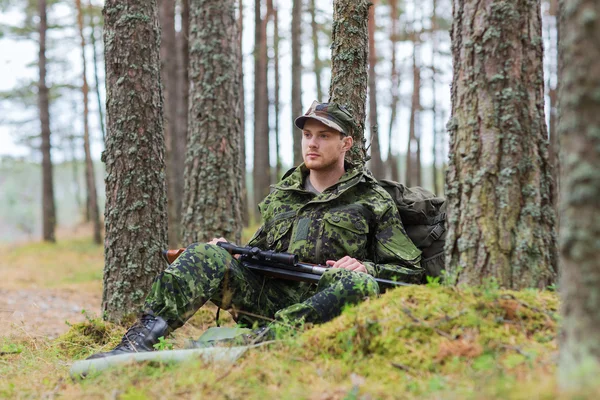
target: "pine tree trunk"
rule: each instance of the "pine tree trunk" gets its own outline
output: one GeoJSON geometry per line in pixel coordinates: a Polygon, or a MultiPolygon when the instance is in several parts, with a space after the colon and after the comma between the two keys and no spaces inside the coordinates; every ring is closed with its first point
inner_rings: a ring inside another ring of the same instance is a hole
{"type": "Polygon", "coordinates": [[[598,292],[600,285],[600,215],[598,211],[598,200],[600,196],[600,70],[600,5],[596,0],[574,1],[563,0],[560,6],[559,73],[559,93],[560,115],[558,133],[560,139],[561,177],[560,215],[561,219],[560,243],[562,331],[560,336],[559,384],[562,389],[573,390],[583,390],[597,387],[600,370],[600,299],[598,292]]]}
{"type": "Polygon", "coordinates": [[[365,107],[368,77],[368,15],[370,3],[368,0],[334,0],[334,10],[332,32],[332,65],[330,89],[330,101],[344,105],[353,114],[357,126],[352,135],[354,139],[354,145],[346,157],[354,163],[365,164],[366,156],[364,131],[365,123],[365,107]]]}
{"type": "Polygon", "coordinates": [[[539,1],[521,0],[513,2],[482,2],[478,0],[456,0],[453,8],[452,49],[453,56],[452,117],[448,125],[450,134],[450,156],[447,181],[448,221],[449,229],[446,246],[450,280],[459,284],[478,285],[488,278],[494,278],[503,287],[517,289],[528,287],[544,288],[556,280],[555,216],[553,209],[551,167],[548,159],[546,126],[544,115],[541,21],[539,1]]]}
{"type": "Polygon", "coordinates": [[[38,5],[39,19],[39,50],[38,65],[39,71],[38,94],[38,104],[41,127],[41,135],[42,141],[41,145],[42,161],[42,214],[43,236],[43,241],[55,242],[56,215],[54,197],[53,174],[53,166],[51,158],[51,137],[49,107],[49,92],[46,82],[46,39],[47,23],[46,0],[39,0],[38,5]]]}
{"type": "Polygon", "coordinates": [[[241,200],[241,209],[243,226],[248,226],[250,222],[249,207],[249,201],[246,180],[247,171],[246,168],[245,115],[245,102],[244,79],[243,65],[244,63],[242,37],[243,39],[243,0],[238,0],[238,12],[237,16],[238,26],[238,47],[240,64],[239,62],[239,79],[241,83],[240,98],[241,120],[240,160],[240,166],[242,178],[241,200]]]}
{"type": "Polygon", "coordinates": [[[71,153],[71,158],[73,177],[73,181],[75,188],[75,198],[77,206],[78,214],[82,215],[83,209],[83,205],[81,199],[81,190],[79,173],[78,162],[76,154],[76,148],[75,135],[69,135],[68,137],[69,149],[71,153]]]}
{"type": "MultiPolygon", "coordinates": [[[[292,67],[291,76],[291,96],[292,120],[293,120],[303,114],[302,103],[302,60],[301,58],[302,44],[301,40],[302,30],[301,26],[302,22],[302,0],[292,0],[292,15],[291,38],[292,67]]],[[[300,133],[298,129],[292,122],[293,159],[294,165],[298,165],[303,162],[300,133]]],[[[323,101],[321,98],[319,101],[323,101]]]]}
{"type": "Polygon", "coordinates": [[[120,0],[106,0],[104,9],[105,27],[104,34],[107,88],[107,139],[103,160],[106,165],[105,255],[104,284],[102,309],[106,318],[114,322],[123,322],[141,306],[154,278],[165,266],[160,253],[167,245],[167,206],[165,180],[165,156],[162,109],[163,105],[159,64],[160,31],[156,0],[129,0],[125,6],[120,0]]]}
{"type": "Polygon", "coordinates": [[[319,102],[324,102],[323,95],[322,85],[321,81],[321,77],[323,66],[319,56],[319,27],[316,21],[316,0],[310,0],[311,29],[313,49],[313,55],[314,65],[313,65],[315,76],[316,82],[317,98],[319,102]]]}
{"type": "MultiPolygon", "coordinates": [[[[261,0],[255,0],[255,69],[254,102],[255,115],[254,122],[254,157],[253,170],[254,192],[254,205],[256,206],[269,193],[270,177],[271,173],[269,159],[269,129],[267,71],[267,55],[266,28],[267,18],[262,18],[261,13],[261,0]]],[[[255,214],[255,219],[258,223],[260,216],[255,214]]]]}
{"type": "MultiPolygon", "coordinates": [[[[91,43],[93,51],[93,68],[94,74],[95,92],[98,108],[99,120],[103,143],[104,145],[105,139],[105,121],[103,109],[103,103],[101,98],[100,89],[100,82],[98,72],[98,65],[99,63],[97,55],[96,27],[95,22],[95,18],[94,7],[91,0],[89,0],[88,7],[90,26],[91,29],[90,34],[91,43]]],[[[100,28],[102,28],[102,24],[100,24],[100,28]]]]}
{"type": "Polygon", "coordinates": [[[390,107],[391,111],[390,123],[388,133],[388,148],[387,167],[390,172],[390,178],[395,181],[399,181],[398,159],[392,152],[392,144],[394,140],[394,129],[396,122],[399,97],[399,93],[400,81],[398,71],[396,55],[398,36],[398,7],[397,0],[390,0],[390,15],[391,23],[390,40],[392,45],[391,64],[391,103],[390,107]]]}
{"type": "Polygon", "coordinates": [[[438,50],[437,31],[437,0],[432,0],[431,32],[432,36],[431,70],[432,102],[432,122],[433,126],[432,133],[432,181],[432,186],[434,193],[441,193],[442,191],[439,187],[440,180],[438,174],[437,161],[438,121],[437,102],[437,90],[436,79],[437,71],[436,58],[438,50]]]}
{"type": "Polygon", "coordinates": [[[368,88],[369,98],[369,119],[371,143],[370,146],[370,169],[374,176],[379,179],[385,178],[385,173],[383,163],[381,157],[381,153],[379,140],[377,110],[377,80],[376,71],[377,57],[375,45],[375,32],[376,28],[375,13],[376,0],[372,0],[372,5],[369,10],[368,32],[369,54],[368,88]]]}
{"type": "Polygon", "coordinates": [[[175,176],[180,177],[174,181],[174,196],[179,199],[175,204],[174,216],[178,216],[177,227],[178,225],[177,237],[181,238],[181,229],[183,194],[184,181],[185,155],[187,151],[188,118],[189,108],[189,99],[190,83],[188,74],[189,64],[189,41],[190,19],[190,0],[180,0],[181,8],[181,30],[176,33],[176,42],[178,63],[177,76],[177,93],[174,95],[177,97],[176,124],[176,137],[172,145],[175,153],[181,155],[172,160],[171,167],[175,176]]]}
{"type": "Polygon", "coordinates": [[[161,66],[161,79],[163,83],[164,103],[164,129],[166,149],[167,179],[168,214],[168,241],[171,248],[177,247],[180,241],[179,237],[181,216],[178,212],[181,208],[182,194],[178,189],[183,178],[175,164],[183,158],[183,154],[178,153],[178,140],[186,140],[178,137],[177,117],[178,101],[178,62],[175,32],[175,0],[158,0],[161,31],[161,46],[160,50],[161,66]]]}
{"type": "Polygon", "coordinates": [[[191,7],[193,11],[190,28],[190,79],[194,84],[191,91],[190,128],[188,139],[188,152],[186,156],[183,237],[184,243],[204,242],[216,237],[224,237],[231,241],[240,243],[242,226],[240,202],[242,176],[240,166],[241,121],[239,68],[238,25],[235,15],[236,0],[192,0],[191,7]]]}
{"type": "Polygon", "coordinates": [[[272,0],[269,0],[271,3],[273,23],[273,34],[274,64],[273,68],[274,80],[274,108],[274,130],[276,150],[276,155],[275,182],[279,181],[282,175],[282,164],[280,152],[280,123],[279,119],[280,109],[280,84],[279,61],[279,45],[280,40],[279,31],[279,20],[277,7],[273,7],[272,0]]]}
{"type": "Polygon", "coordinates": [[[82,76],[82,89],[84,110],[83,115],[85,164],[86,186],[88,195],[90,218],[93,225],[93,239],[95,244],[101,244],[102,240],[97,193],[93,161],[91,157],[90,144],[89,124],[88,119],[89,116],[88,101],[89,88],[87,80],[87,63],[85,51],[85,43],[83,16],[81,0],[75,0],[77,11],[77,15],[78,25],[82,55],[82,63],[83,67],[82,76]]]}
{"type": "Polygon", "coordinates": [[[409,122],[409,137],[406,161],[406,186],[421,186],[420,159],[420,138],[418,132],[419,126],[418,122],[420,109],[420,70],[417,61],[417,54],[419,50],[419,44],[415,42],[413,45],[413,50],[412,59],[413,63],[412,67],[413,75],[413,92],[411,100],[411,110],[409,122]]]}

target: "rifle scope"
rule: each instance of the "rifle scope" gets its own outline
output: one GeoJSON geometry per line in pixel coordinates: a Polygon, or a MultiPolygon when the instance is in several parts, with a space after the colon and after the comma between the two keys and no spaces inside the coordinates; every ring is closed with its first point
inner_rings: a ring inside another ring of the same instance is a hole
{"type": "Polygon", "coordinates": [[[298,263],[298,259],[297,255],[289,253],[277,252],[270,250],[262,250],[257,247],[241,247],[225,242],[218,242],[217,245],[221,247],[233,255],[238,254],[260,261],[279,263],[292,266],[296,265],[298,263]]]}

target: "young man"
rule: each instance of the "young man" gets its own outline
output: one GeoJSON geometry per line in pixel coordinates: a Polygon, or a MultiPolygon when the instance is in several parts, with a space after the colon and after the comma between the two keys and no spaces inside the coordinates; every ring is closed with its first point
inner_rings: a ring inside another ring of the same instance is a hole
{"type": "Polygon", "coordinates": [[[321,323],[339,315],[345,305],[356,303],[379,293],[379,288],[372,276],[417,283],[421,280],[420,252],[406,235],[394,202],[364,167],[354,166],[344,161],[344,156],[354,143],[350,133],[355,125],[353,118],[344,108],[332,103],[319,103],[315,101],[305,115],[295,119],[296,126],[302,130],[303,163],[276,185],[259,207],[264,223],[248,244],[264,249],[295,253],[301,261],[330,266],[317,285],[267,277],[251,272],[215,243],[226,239],[214,239],[209,243],[193,243],[154,282],[145,303],[145,311],[141,318],[125,335],[121,343],[112,351],[95,355],[90,358],[140,351],[151,351],[158,338],[181,326],[208,300],[225,309],[235,308],[238,323],[264,325],[272,319],[290,324],[321,323]]]}

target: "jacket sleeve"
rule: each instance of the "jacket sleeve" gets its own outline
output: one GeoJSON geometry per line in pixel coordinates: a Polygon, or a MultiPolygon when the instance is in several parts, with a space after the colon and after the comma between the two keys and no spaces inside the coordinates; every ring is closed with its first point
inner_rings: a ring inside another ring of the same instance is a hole
{"type": "Polygon", "coordinates": [[[407,235],[403,227],[399,214],[395,205],[390,204],[379,220],[374,230],[374,237],[372,238],[371,255],[367,261],[363,261],[368,273],[376,277],[411,283],[420,283],[424,272],[420,265],[421,253],[419,249],[415,246],[407,235]]]}

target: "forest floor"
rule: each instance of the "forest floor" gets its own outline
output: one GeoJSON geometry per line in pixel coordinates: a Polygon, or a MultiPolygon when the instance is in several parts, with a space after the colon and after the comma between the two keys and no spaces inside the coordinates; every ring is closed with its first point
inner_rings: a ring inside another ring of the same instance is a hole
{"type": "MultiPolygon", "coordinates": [[[[555,292],[530,290],[514,292],[500,290],[492,281],[480,288],[458,290],[437,284],[396,289],[348,310],[329,323],[283,337],[271,344],[249,351],[233,365],[212,364],[194,360],[178,364],[145,363],[112,370],[80,380],[70,380],[68,371],[73,362],[115,345],[125,329],[103,322],[99,319],[102,284],[103,249],[84,237],[60,238],[56,244],[32,243],[1,247],[0,277],[0,398],[82,398],[115,399],[210,398],[371,399],[411,399],[422,398],[445,399],[535,399],[574,398],[574,394],[558,395],[555,382],[558,324],[558,297],[555,292]]],[[[170,344],[181,349],[185,338],[197,338],[207,328],[214,325],[214,307],[205,306],[179,331],[170,344]]],[[[595,399],[598,389],[576,395],[582,399],[595,399]]],[[[225,323],[231,325],[231,318],[225,317],[225,323]]]]}

